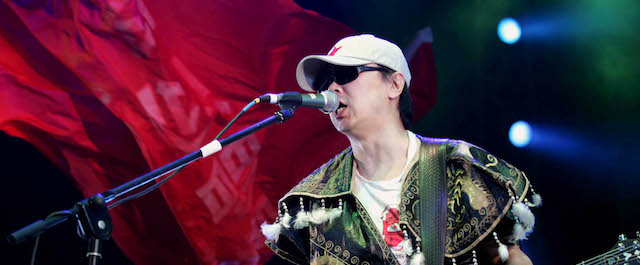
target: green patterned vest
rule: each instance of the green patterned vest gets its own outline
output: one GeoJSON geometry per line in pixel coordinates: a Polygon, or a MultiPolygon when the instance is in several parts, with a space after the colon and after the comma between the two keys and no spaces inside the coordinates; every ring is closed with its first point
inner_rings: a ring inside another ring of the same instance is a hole
{"type": "MultiPolygon", "coordinates": [[[[445,258],[459,258],[466,255],[484,239],[493,232],[498,223],[510,215],[509,210],[511,205],[524,200],[529,195],[530,184],[525,174],[513,166],[477,147],[462,141],[419,137],[423,143],[420,148],[418,162],[414,165],[405,178],[401,195],[400,214],[400,227],[407,232],[414,242],[430,239],[420,237],[419,202],[419,179],[426,174],[420,171],[420,163],[426,163],[425,143],[438,142],[446,145],[446,168],[448,197],[445,245],[445,258]]],[[[279,256],[296,264],[398,264],[388,245],[384,241],[367,212],[357,199],[351,194],[351,184],[353,156],[349,147],[303,180],[278,202],[281,215],[286,212],[294,217],[303,207],[307,211],[321,207],[342,209],[342,214],[334,220],[320,224],[313,224],[298,230],[293,227],[283,229],[278,240],[267,240],[266,244],[279,256]]],[[[501,233],[501,237],[509,236],[501,233]]]]}

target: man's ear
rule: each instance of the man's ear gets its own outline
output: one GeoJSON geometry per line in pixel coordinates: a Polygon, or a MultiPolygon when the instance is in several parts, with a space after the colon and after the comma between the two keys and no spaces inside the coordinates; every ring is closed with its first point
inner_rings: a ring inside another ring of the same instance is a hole
{"type": "Polygon", "coordinates": [[[389,92],[389,98],[392,99],[396,98],[400,96],[403,90],[405,82],[405,80],[401,72],[394,72],[392,76],[392,84],[391,89],[389,92]]]}

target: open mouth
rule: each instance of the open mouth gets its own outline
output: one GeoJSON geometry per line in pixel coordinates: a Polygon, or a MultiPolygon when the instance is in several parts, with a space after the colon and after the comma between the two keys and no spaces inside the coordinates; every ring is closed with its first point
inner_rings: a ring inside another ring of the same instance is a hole
{"type": "Polygon", "coordinates": [[[338,107],[335,112],[336,116],[340,116],[341,113],[347,106],[341,102],[340,103],[338,107]]]}

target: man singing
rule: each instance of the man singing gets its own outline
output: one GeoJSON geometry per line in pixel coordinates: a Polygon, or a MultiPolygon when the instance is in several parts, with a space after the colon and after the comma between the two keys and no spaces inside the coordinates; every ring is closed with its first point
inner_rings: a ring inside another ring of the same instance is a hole
{"type": "Polygon", "coordinates": [[[535,193],[525,174],[513,166],[477,147],[462,141],[421,137],[408,130],[412,117],[411,97],[408,89],[412,78],[407,62],[400,48],[391,42],[367,34],[343,38],[333,46],[327,55],[310,55],[301,60],[297,68],[297,80],[302,89],[311,92],[334,91],[340,100],[339,108],[328,115],[336,129],[348,138],[350,146],[304,179],[279,201],[279,216],[274,224],[262,224],[262,232],[267,238],[266,244],[283,260],[298,264],[533,264],[517,245],[533,229],[534,218],[529,208],[541,204],[540,196],[535,193]]]}

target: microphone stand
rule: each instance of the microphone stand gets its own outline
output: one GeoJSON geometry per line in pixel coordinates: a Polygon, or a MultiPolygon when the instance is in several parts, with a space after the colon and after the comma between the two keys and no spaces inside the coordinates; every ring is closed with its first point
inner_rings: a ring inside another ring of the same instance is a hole
{"type": "Polygon", "coordinates": [[[108,210],[110,208],[107,204],[115,199],[164,175],[178,168],[219,151],[225,146],[249,135],[272,124],[285,122],[293,116],[295,107],[281,104],[281,109],[271,116],[222,140],[212,142],[199,150],[185,156],[117,187],[92,196],[77,203],[69,209],[52,213],[44,220],[39,220],[10,234],[6,240],[11,244],[18,244],[28,239],[41,235],[47,230],[73,217],[78,220],[78,232],[82,238],[89,239],[89,248],[86,255],[89,259],[89,265],[95,265],[102,256],[101,251],[102,240],[109,240],[112,230],[112,223],[108,210]],[[203,154],[203,149],[211,143],[219,147],[203,154]]]}

